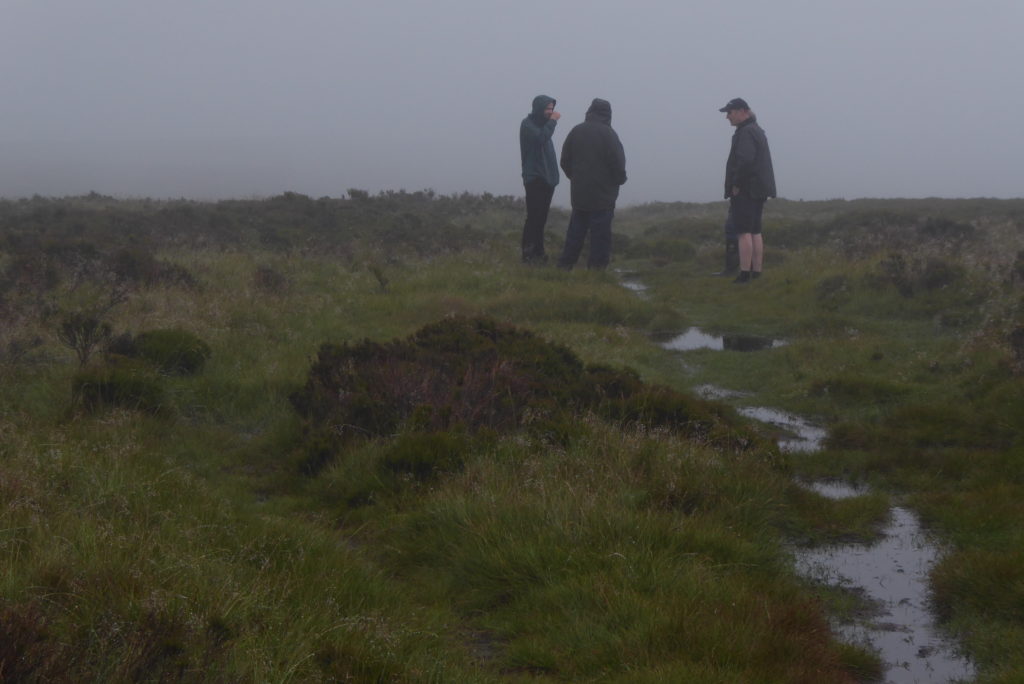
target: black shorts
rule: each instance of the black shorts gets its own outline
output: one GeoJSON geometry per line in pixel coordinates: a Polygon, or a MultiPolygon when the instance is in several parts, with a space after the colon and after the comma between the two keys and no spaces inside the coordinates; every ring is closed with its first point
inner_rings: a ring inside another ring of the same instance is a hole
{"type": "Polygon", "coordinates": [[[729,219],[736,234],[750,233],[755,234],[762,234],[762,216],[765,200],[752,198],[741,195],[730,197],[729,219]]]}

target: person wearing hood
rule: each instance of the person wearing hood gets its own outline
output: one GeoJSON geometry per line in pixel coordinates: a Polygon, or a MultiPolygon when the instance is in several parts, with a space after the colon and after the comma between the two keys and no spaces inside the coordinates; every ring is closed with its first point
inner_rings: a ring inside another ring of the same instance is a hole
{"type": "Polygon", "coordinates": [[[575,266],[588,233],[591,238],[587,268],[602,269],[609,265],[611,248],[611,227],[620,186],[626,182],[625,157],[623,147],[617,134],[611,126],[612,109],[608,101],[595,98],[587,111],[584,122],[575,126],[566,137],[562,147],[560,165],[570,183],[571,206],[572,210],[564,247],[558,263],[559,267],[570,270],[575,266]]]}
{"type": "Polygon", "coordinates": [[[560,115],[555,109],[556,100],[546,95],[538,95],[533,100],[531,113],[522,120],[520,128],[520,140],[522,175],[525,191],[527,213],[522,236],[522,263],[545,263],[547,259],[544,244],[544,231],[554,191],[559,181],[558,164],[552,138],[560,115]]]}
{"type": "Polygon", "coordinates": [[[746,283],[761,275],[764,250],[762,231],[762,216],[764,204],[768,198],[776,196],[776,186],[771,156],[765,133],[745,100],[735,97],[719,110],[735,128],[726,165],[725,186],[725,197],[730,203],[727,222],[732,224],[737,235],[740,273],[733,282],[746,283]]]}

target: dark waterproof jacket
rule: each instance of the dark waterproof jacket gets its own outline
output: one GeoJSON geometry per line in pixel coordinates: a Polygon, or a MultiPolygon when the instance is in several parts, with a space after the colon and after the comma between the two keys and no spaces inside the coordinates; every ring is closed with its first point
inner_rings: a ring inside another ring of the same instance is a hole
{"type": "Polygon", "coordinates": [[[533,101],[531,113],[522,120],[520,128],[520,141],[523,183],[539,179],[553,187],[557,185],[560,179],[556,154],[552,139],[557,121],[545,117],[544,113],[548,104],[556,101],[547,95],[538,95],[533,101]]]}
{"type": "Polygon", "coordinates": [[[725,198],[732,197],[732,187],[739,187],[741,195],[756,199],[764,199],[776,196],[776,187],[772,162],[769,148],[765,133],[757,123],[755,115],[751,115],[748,119],[737,126],[732,138],[731,147],[726,167],[725,182],[725,198]]]}
{"type": "Polygon", "coordinates": [[[626,182],[625,157],[623,147],[616,133],[611,126],[611,106],[606,100],[594,99],[586,114],[585,121],[572,129],[564,141],[560,161],[561,167],[571,182],[571,208],[586,211],[600,211],[614,209],[620,186],[626,182]]]}

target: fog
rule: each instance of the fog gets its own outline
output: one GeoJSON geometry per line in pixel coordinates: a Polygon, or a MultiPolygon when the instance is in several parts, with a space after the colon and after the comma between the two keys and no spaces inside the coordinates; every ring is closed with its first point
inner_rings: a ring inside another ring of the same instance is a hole
{"type": "MultiPolygon", "coordinates": [[[[557,148],[595,96],[611,101],[614,126],[626,149],[628,179],[619,206],[654,201],[719,200],[731,128],[718,108],[737,95],[748,100],[770,140],[780,196],[793,199],[880,197],[1019,197],[1024,141],[1017,122],[1024,100],[1019,75],[1024,57],[1024,4],[1019,0],[868,0],[846,3],[797,0],[712,2],[473,0],[396,1],[282,0],[1,0],[0,197],[59,196],[96,192],[120,197],[189,198],[261,197],[292,191],[314,196],[343,196],[348,188],[522,195],[517,130],[537,93],[554,96],[563,115],[554,136],[557,148]]],[[[554,202],[568,204],[568,183],[563,179],[554,202]]]]}

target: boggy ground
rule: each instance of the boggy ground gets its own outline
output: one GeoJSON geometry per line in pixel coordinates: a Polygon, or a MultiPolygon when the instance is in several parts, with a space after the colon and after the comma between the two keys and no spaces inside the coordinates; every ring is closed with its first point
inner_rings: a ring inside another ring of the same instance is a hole
{"type": "MultiPolygon", "coordinates": [[[[746,290],[716,279],[723,205],[651,205],[618,212],[615,264],[641,273],[650,295],[641,302],[609,273],[563,272],[516,263],[522,203],[511,198],[352,191],[348,200],[288,194],[262,201],[212,203],[121,201],[99,196],[0,202],[0,558],[0,676],[15,681],[751,681],[804,682],[868,680],[879,668],[871,654],[834,642],[824,617],[836,601],[795,577],[785,544],[871,536],[888,508],[887,492],[917,509],[953,546],[935,574],[936,599],[948,626],[963,637],[987,681],[1013,681],[1024,669],[1021,641],[1020,445],[1021,207],[1012,201],[772,203],[766,276],[746,290]],[[832,425],[832,444],[824,457],[782,456],[727,406],[695,400],[687,390],[711,379],[832,425]],[[690,325],[787,338],[784,347],[747,355],[696,352],[685,366],[649,338],[690,325]],[[194,373],[170,373],[124,345],[157,332],[209,353],[194,373]],[[449,320],[517,343],[491,348],[476,335],[477,363],[463,366],[428,345],[430,364],[416,364],[418,341],[451,339],[449,320]],[[880,494],[834,503],[794,485],[794,478],[824,476],[870,482],[880,494]],[[80,387],[99,373],[117,387],[83,402],[80,387]],[[386,419],[346,394],[362,378],[386,419]],[[658,411],[626,410],[630,397],[653,397],[658,411]]],[[[564,215],[554,213],[549,250],[557,250],[564,215]]]]}
{"type": "MultiPolygon", "coordinates": [[[[835,478],[867,485],[914,509],[945,544],[945,554],[932,574],[933,607],[980,667],[979,681],[1014,681],[1021,673],[1020,631],[1024,613],[1019,574],[1005,572],[1023,561],[1021,487],[1024,464],[1021,440],[1024,411],[1024,236],[1020,201],[893,201],[775,204],[768,213],[766,276],[749,288],[709,279],[720,255],[711,238],[712,225],[696,215],[682,221],[708,240],[691,261],[679,264],[640,260],[622,265],[647,283],[646,298],[654,303],[672,302],[702,328],[726,332],[758,333],[787,340],[789,344],[758,354],[687,353],[686,362],[693,383],[711,382],[749,395],[742,401],[766,402],[829,426],[828,450],[819,455],[792,458],[794,473],[804,479],[835,478]]],[[[669,229],[663,215],[672,205],[642,208],[647,217],[631,226],[633,236],[653,236],[669,229]]]]}

